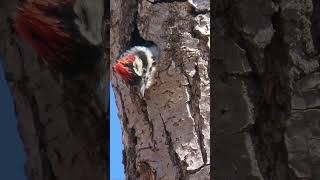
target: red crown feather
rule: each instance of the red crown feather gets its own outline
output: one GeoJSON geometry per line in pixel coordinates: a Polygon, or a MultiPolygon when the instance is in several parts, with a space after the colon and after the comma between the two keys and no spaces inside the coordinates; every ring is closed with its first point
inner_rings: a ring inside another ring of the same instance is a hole
{"type": "Polygon", "coordinates": [[[133,75],[131,70],[129,69],[128,65],[133,63],[135,60],[135,55],[130,54],[130,55],[124,57],[118,60],[117,64],[114,65],[113,68],[117,74],[118,73],[121,76],[123,80],[128,81],[132,79],[132,75],[133,75]]]}
{"type": "Polygon", "coordinates": [[[63,30],[63,26],[61,22],[57,17],[53,16],[49,16],[47,12],[53,10],[57,10],[64,7],[70,5],[71,7],[74,0],[34,0],[25,3],[20,7],[18,9],[15,20],[15,26],[18,34],[34,48],[40,56],[44,57],[44,58],[49,64],[56,65],[60,65],[66,63],[70,63],[74,60],[72,58],[75,53],[74,41],[69,33],[63,30]]]}

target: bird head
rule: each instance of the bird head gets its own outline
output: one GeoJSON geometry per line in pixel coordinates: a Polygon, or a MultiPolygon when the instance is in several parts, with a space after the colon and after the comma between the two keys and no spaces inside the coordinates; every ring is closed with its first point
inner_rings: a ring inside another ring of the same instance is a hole
{"type": "Polygon", "coordinates": [[[103,0],[29,0],[23,2],[17,9],[15,20],[15,28],[20,37],[27,42],[48,65],[64,72],[79,72],[86,71],[90,72],[93,65],[101,59],[102,55],[102,35],[101,37],[102,29],[103,10],[101,7],[103,0]]]}
{"type": "Polygon", "coordinates": [[[113,66],[113,70],[126,82],[131,82],[135,76],[135,70],[134,72],[133,67],[137,57],[135,55],[131,54],[128,55],[118,60],[116,64],[113,66]]]}
{"type": "Polygon", "coordinates": [[[142,46],[134,46],[125,52],[113,67],[114,72],[115,72],[128,84],[138,88],[142,97],[144,96],[144,94],[145,90],[149,88],[153,83],[153,79],[155,71],[155,67],[156,63],[154,59],[154,57],[150,48],[142,46]]]}
{"type": "Polygon", "coordinates": [[[53,15],[53,12],[57,12],[68,7],[73,2],[70,0],[65,1],[62,3],[60,3],[56,0],[51,0],[43,1],[36,0],[32,1],[27,1],[22,4],[17,10],[15,21],[15,26],[18,33],[25,41],[31,45],[41,57],[44,57],[48,64],[58,65],[64,61],[70,62],[72,60],[67,57],[67,51],[69,54],[73,50],[72,46],[72,35],[68,31],[64,31],[62,23],[60,19],[53,15]],[[50,11],[52,13],[49,15],[50,11]]]}

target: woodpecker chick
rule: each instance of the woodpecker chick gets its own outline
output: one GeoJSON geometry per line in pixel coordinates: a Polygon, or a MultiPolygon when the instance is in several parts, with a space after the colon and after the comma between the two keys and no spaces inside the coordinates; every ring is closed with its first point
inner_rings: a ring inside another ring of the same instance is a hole
{"type": "Polygon", "coordinates": [[[155,47],[150,47],[150,48],[142,46],[135,46],[124,53],[113,67],[113,69],[123,80],[123,81],[132,86],[138,88],[141,96],[144,97],[145,90],[149,88],[153,83],[154,76],[156,69],[156,59],[159,58],[155,47]]]}
{"type": "Polygon", "coordinates": [[[26,0],[18,7],[15,19],[15,28],[20,37],[35,49],[37,53],[50,67],[61,72],[74,75],[80,72],[85,72],[92,71],[93,66],[102,58],[102,38],[103,6],[104,0],[26,0]]]}

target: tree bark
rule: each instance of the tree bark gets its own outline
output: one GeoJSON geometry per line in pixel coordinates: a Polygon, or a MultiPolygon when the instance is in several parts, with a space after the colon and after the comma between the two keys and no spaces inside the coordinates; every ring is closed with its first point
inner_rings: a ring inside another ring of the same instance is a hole
{"type": "Polygon", "coordinates": [[[111,77],[123,130],[124,156],[124,162],[126,174],[126,179],[179,179],[183,180],[194,179],[209,180],[210,166],[210,125],[209,121],[210,103],[210,86],[208,74],[209,52],[210,19],[209,10],[209,1],[156,1],[136,0],[132,1],[120,0],[112,0],[111,5],[111,63],[114,63],[121,53],[135,44],[145,41],[152,41],[160,48],[160,58],[158,62],[155,83],[150,89],[146,90],[144,98],[140,98],[137,91],[127,85],[113,72],[111,77]]]}
{"type": "MultiPolygon", "coordinates": [[[[48,68],[32,49],[18,37],[13,27],[13,19],[18,0],[1,0],[0,5],[0,54],[4,60],[2,63],[5,69],[6,78],[15,102],[15,108],[18,121],[18,129],[23,142],[27,158],[25,166],[26,177],[31,180],[69,180],[74,179],[85,180],[98,179],[107,179],[108,166],[109,158],[107,154],[108,144],[107,137],[107,133],[109,118],[108,114],[109,104],[108,94],[109,69],[106,70],[105,90],[107,95],[102,99],[86,90],[80,91],[84,82],[91,82],[91,74],[85,74],[77,80],[73,80],[65,79],[63,75],[48,68]],[[105,104],[100,103],[105,100],[105,104]]],[[[105,56],[102,63],[105,67],[109,67],[109,56],[105,56]]],[[[106,37],[109,37],[109,27],[106,27],[106,37]]],[[[106,54],[109,54],[109,46],[106,46],[106,54]]],[[[109,43],[109,39],[105,39],[105,42],[109,43]]],[[[89,86],[84,89],[90,89],[89,86]]]]}
{"type": "Polygon", "coordinates": [[[308,180],[320,179],[320,160],[319,91],[320,77],[319,68],[320,6],[317,0],[249,0],[237,1],[231,0],[225,1],[219,0],[215,3],[213,44],[214,58],[213,68],[215,89],[213,105],[214,123],[214,145],[213,158],[215,163],[214,180],[227,179],[246,180],[250,179],[269,180],[295,180],[299,179],[308,180]]]}

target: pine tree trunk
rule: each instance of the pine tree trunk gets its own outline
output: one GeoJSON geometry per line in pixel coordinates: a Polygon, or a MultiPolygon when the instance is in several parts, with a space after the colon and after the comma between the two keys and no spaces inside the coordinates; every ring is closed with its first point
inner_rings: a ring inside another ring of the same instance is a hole
{"type": "Polygon", "coordinates": [[[123,130],[124,156],[126,179],[130,180],[175,179],[187,180],[192,179],[204,180],[209,178],[210,146],[210,126],[209,122],[210,102],[210,87],[208,74],[209,52],[210,48],[208,43],[210,31],[209,1],[201,1],[202,4],[193,3],[186,1],[153,1],[139,0],[135,1],[119,0],[112,0],[111,5],[111,60],[113,64],[121,53],[142,39],[154,42],[160,49],[160,58],[157,68],[155,83],[150,89],[146,90],[144,98],[140,98],[137,91],[127,85],[113,72],[111,77],[123,130]]]}
{"type": "Polygon", "coordinates": [[[214,61],[213,67],[215,88],[213,109],[215,128],[213,159],[215,163],[214,180],[227,179],[246,180],[250,179],[269,180],[295,180],[299,179],[310,180],[320,179],[320,129],[319,122],[320,112],[319,89],[320,81],[319,64],[320,6],[317,0],[244,0],[240,1],[228,0],[218,0],[215,4],[213,41],[214,61]]]}
{"type": "MultiPolygon", "coordinates": [[[[6,78],[15,102],[15,107],[18,123],[18,129],[23,142],[27,158],[25,169],[27,178],[31,180],[89,180],[93,179],[100,180],[107,178],[107,164],[108,160],[107,153],[107,131],[109,123],[109,116],[106,110],[109,109],[109,99],[106,99],[105,107],[98,101],[99,97],[91,94],[87,91],[80,91],[81,82],[86,82],[91,80],[89,75],[84,74],[83,77],[76,81],[66,79],[59,73],[50,70],[29,46],[18,37],[13,27],[13,18],[18,1],[8,0],[1,0],[0,5],[0,54],[4,60],[2,63],[5,69],[6,78]]],[[[108,64],[109,59],[104,59],[102,64],[108,64]]],[[[109,54],[108,49],[106,49],[106,54],[109,54]]],[[[105,82],[108,87],[108,80],[105,82]]],[[[104,41],[109,42],[109,38],[104,41]]],[[[105,74],[109,74],[108,69],[105,74]]]]}

